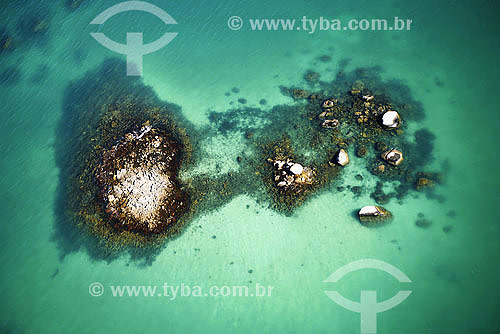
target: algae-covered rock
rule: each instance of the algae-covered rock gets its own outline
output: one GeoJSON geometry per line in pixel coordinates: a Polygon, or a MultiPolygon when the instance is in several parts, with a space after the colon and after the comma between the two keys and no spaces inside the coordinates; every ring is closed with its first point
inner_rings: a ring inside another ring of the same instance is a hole
{"type": "Polygon", "coordinates": [[[427,178],[421,177],[422,178],[418,178],[415,183],[415,189],[419,191],[425,188],[429,188],[434,186],[434,181],[427,178]]]}

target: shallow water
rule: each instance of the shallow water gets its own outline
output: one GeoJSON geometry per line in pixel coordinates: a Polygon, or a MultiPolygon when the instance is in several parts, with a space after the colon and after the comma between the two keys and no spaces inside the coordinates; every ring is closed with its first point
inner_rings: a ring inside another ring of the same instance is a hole
{"type": "MultiPolygon", "coordinates": [[[[426,119],[414,127],[426,128],[434,133],[434,168],[441,169],[445,160],[446,183],[435,190],[445,202],[410,195],[400,203],[393,199],[387,206],[396,218],[391,224],[373,230],[361,226],[351,212],[373,202],[368,192],[357,198],[350,192],[327,191],[309,201],[288,218],[247,196],[239,196],[221,208],[194,220],[180,237],[170,241],[150,265],[142,266],[125,256],[111,262],[93,260],[84,250],[64,255],[55,231],[55,204],[60,172],[55,163],[55,135],[68,85],[112,56],[124,59],[99,45],[88,33],[98,31],[87,23],[113,3],[95,0],[71,12],[61,2],[31,2],[31,6],[1,4],[3,25],[20,37],[13,51],[0,53],[0,72],[16,67],[20,74],[0,75],[0,143],[2,150],[0,188],[2,215],[0,235],[1,286],[0,333],[115,333],[298,332],[359,333],[360,315],[339,307],[323,291],[337,289],[346,297],[358,301],[360,290],[376,290],[381,301],[408,287],[380,271],[369,270],[352,273],[337,284],[323,282],[333,271],[352,261],[369,258],[387,261],[410,277],[412,294],[400,305],[377,316],[378,333],[497,333],[500,329],[496,315],[500,310],[498,299],[499,210],[498,137],[500,120],[495,94],[498,87],[498,6],[492,1],[447,1],[400,2],[346,1],[214,2],[187,1],[180,3],[153,1],[179,22],[166,30],[180,32],[178,37],[164,49],[144,57],[144,84],[151,85],[160,98],[180,105],[184,116],[198,126],[209,125],[208,111],[223,112],[238,106],[238,98],[245,98],[249,107],[260,107],[259,101],[266,98],[268,107],[294,101],[281,93],[280,86],[306,86],[302,76],[308,68],[322,73],[322,79],[333,79],[343,59],[349,59],[346,72],[361,67],[381,66],[384,79],[402,80],[425,109],[426,119]],[[301,31],[231,31],[225,21],[234,14],[246,18],[283,18],[320,17],[343,18],[408,17],[414,21],[411,31],[373,32],[321,31],[311,34],[301,31]],[[207,286],[259,285],[274,286],[272,296],[266,297],[112,297],[109,285],[160,285],[164,283],[207,286]],[[16,23],[35,12],[50,16],[47,35],[24,36],[16,23]],[[104,295],[96,298],[88,294],[91,282],[100,282],[106,287],[104,295]],[[420,211],[433,223],[425,230],[414,225],[420,211]],[[319,62],[318,57],[327,54],[333,58],[328,62],[319,62]],[[236,86],[240,93],[230,92],[236,86]]],[[[98,29],[122,43],[126,31],[144,31],[146,43],[152,41],[165,31],[164,25],[149,14],[134,12],[115,16],[98,29]]],[[[238,168],[233,158],[245,148],[241,138],[219,135],[204,143],[207,166],[222,165],[221,173],[238,168]]],[[[355,177],[355,164],[341,179],[343,185],[363,185],[355,177]]]]}

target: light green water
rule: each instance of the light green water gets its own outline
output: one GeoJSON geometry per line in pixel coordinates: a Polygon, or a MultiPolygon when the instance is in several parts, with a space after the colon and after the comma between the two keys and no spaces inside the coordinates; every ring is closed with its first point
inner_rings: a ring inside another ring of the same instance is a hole
{"type": "MultiPolygon", "coordinates": [[[[66,86],[114,55],[91,39],[89,21],[114,2],[95,2],[70,13],[61,3],[44,3],[25,7],[2,4],[4,25],[14,30],[17,20],[39,6],[51,13],[49,37],[45,43],[27,40],[10,54],[0,53],[0,70],[16,65],[23,74],[19,83],[0,85],[0,144],[2,151],[0,185],[0,246],[1,280],[0,333],[307,333],[359,333],[359,315],[337,306],[323,292],[336,288],[346,297],[358,301],[360,290],[376,290],[380,299],[387,299],[405,287],[386,274],[371,270],[353,273],[335,285],[323,282],[334,270],[354,260],[373,257],[395,265],[411,278],[411,296],[397,307],[378,315],[378,333],[498,333],[498,296],[498,247],[500,191],[498,137],[500,120],[496,96],[498,85],[498,6],[492,1],[391,2],[253,1],[153,1],[177,19],[179,36],[167,47],[144,58],[144,84],[151,85],[160,98],[180,105],[186,118],[200,126],[208,124],[207,110],[224,111],[238,105],[237,98],[246,98],[249,106],[258,107],[259,99],[266,98],[268,107],[293,101],[281,94],[279,86],[305,85],[302,76],[309,68],[320,72],[323,79],[333,78],[342,59],[351,59],[346,70],[369,66],[381,66],[384,79],[402,79],[425,109],[426,118],[418,127],[425,127],[437,135],[434,142],[435,168],[447,159],[446,183],[436,190],[447,199],[444,203],[410,195],[401,204],[394,200],[388,206],[396,218],[392,224],[376,229],[363,228],[350,213],[373,202],[367,193],[355,199],[350,192],[327,192],[309,201],[291,217],[285,217],[256,203],[254,198],[239,196],[227,205],[192,222],[182,236],[168,243],[150,266],[140,266],[125,257],[110,263],[92,261],[84,251],[61,256],[54,233],[54,207],[59,173],[54,160],[55,129],[61,114],[66,86]],[[411,32],[280,32],[230,31],[225,23],[232,14],[247,18],[337,17],[341,18],[410,17],[414,21],[411,32]],[[177,297],[112,297],[109,285],[160,285],[164,283],[207,286],[259,285],[274,286],[270,297],[177,297]],[[31,83],[31,77],[43,63],[49,67],[47,78],[40,84],[31,83]],[[102,297],[92,297],[87,289],[92,282],[101,282],[107,289],[102,297]],[[415,226],[419,211],[433,222],[427,230],[415,226]],[[323,63],[316,59],[325,53],[332,56],[332,62],[323,63]],[[237,86],[241,92],[225,97],[225,93],[237,86]],[[449,210],[456,211],[456,217],[447,217],[449,210]],[[443,233],[444,226],[452,226],[450,233],[443,233]],[[75,50],[82,61],[74,61],[75,50]]],[[[165,28],[145,13],[129,13],[106,22],[101,31],[122,42],[126,31],[142,31],[153,41],[165,28]]],[[[222,163],[224,172],[238,167],[234,159],[245,147],[241,138],[220,136],[205,144],[207,164],[222,163]]],[[[343,184],[359,185],[354,168],[343,176],[343,184]]]]}

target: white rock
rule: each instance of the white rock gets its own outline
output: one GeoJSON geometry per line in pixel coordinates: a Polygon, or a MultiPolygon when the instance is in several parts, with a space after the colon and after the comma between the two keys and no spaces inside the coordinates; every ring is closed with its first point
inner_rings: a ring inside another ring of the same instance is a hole
{"type": "Polygon", "coordinates": [[[361,208],[359,212],[359,215],[378,215],[379,213],[379,212],[376,206],[365,206],[361,208]]]}
{"type": "Polygon", "coordinates": [[[303,166],[297,163],[294,163],[290,168],[290,172],[291,172],[296,175],[302,174],[304,168],[303,167],[303,166]]]}
{"type": "Polygon", "coordinates": [[[348,154],[344,149],[340,149],[336,156],[336,163],[341,166],[343,167],[347,165],[350,161],[348,154]]]}
{"type": "Polygon", "coordinates": [[[282,181],[278,183],[277,186],[279,187],[283,187],[287,185],[287,182],[286,181],[282,181]]]}
{"type": "Polygon", "coordinates": [[[385,127],[390,128],[395,128],[399,127],[400,123],[400,118],[399,114],[395,111],[388,111],[382,115],[382,123],[385,127]]]}

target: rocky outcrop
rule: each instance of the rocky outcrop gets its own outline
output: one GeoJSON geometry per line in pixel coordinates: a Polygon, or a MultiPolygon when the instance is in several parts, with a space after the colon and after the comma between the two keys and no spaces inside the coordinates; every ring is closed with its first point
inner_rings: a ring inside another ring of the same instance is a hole
{"type": "Polygon", "coordinates": [[[400,165],[403,161],[403,153],[400,151],[396,149],[392,149],[388,151],[387,151],[382,154],[382,158],[388,163],[394,166],[396,166],[400,165]]]}
{"type": "Polygon", "coordinates": [[[363,206],[358,213],[359,218],[361,223],[366,226],[370,226],[379,225],[389,222],[393,217],[391,212],[384,208],[380,206],[363,206]]]}

